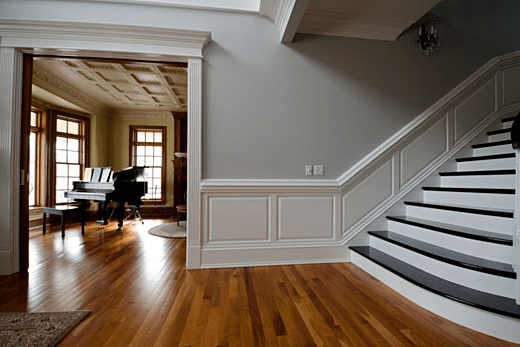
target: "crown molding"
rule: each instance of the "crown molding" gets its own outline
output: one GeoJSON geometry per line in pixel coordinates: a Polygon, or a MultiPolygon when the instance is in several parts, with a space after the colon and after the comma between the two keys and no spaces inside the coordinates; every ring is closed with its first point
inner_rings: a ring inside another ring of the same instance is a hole
{"type": "Polygon", "coordinates": [[[109,114],[111,117],[122,118],[127,118],[152,120],[157,120],[174,121],[170,111],[166,111],[148,110],[145,109],[141,110],[131,110],[119,109],[109,114]]]}
{"type": "MultiPolygon", "coordinates": [[[[95,2],[113,3],[122,4],[141,5],[150,6],[158,6],[176,8],[182,8],[200,10],[207,10],[224,12],[245,13],[258,14],[258,10],[253,6],[254,1],[245,1],[241,0],[235,1],[228,1],[228,6],[207,5],[208,2],[200,1],[194,1],[199,3],[197,4],[189,4],[184,1],[184,3],[179,3],[172,0],[89,0],[95,2]],[[245,5],[249,2],[248,6],[245,5]]],[[[78,2],[83,0],[74,0],[78,2]]],[[[215,2],[209,1],[211,3],[215,2]]]]}
{"type": "Polygon", "coordinates": [[[104,114],[107,110],[104,105],[88,97],[82,92],[73,86],[65,82],[46,71],[41,69],[33,69],[33,78],[32,83],[46,91],[55,95],[90,112],[96,114],[104,114]]]}
{"type": "Polygon", "coordinates": [[[322,35],[371,39],[394,41],[410,24],[410,20],[395,18],[391,21],[345,13],[333,13],[324,11],[308,10],[305,14],[298,29],[299,33],[322,35]]]}
{"type": "Polygon", "coordinates": [[[290,12],[292,8],[291,3],[297,0],[261,0],[260,7],[260,15],[264,16],[272,20],[279,29],[281,29],[285,18],[287,18],[290,16],[290,12]]]}

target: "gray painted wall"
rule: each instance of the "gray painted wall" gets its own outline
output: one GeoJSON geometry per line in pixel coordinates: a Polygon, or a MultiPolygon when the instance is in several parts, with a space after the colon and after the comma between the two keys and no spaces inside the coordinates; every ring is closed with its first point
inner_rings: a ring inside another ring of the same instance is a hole
{"type": "Polygon", "coordinates": [[[335,179],[429,107],[491,58],[520,49],[520,32],[517,28],[520,17],[518,1],[490,0],[444,0],[423,18],[438,24],[441,47],[433,56],[422,56],[416,45],[416,28],[411,28],[395,42],[297,35],[294,43],[285,45],[278,43],[279,32],[271,21],[257,15],[175,9],[157,6],[123,5],[76,1],[0,1],[0,18],[27,18],[141,25],[212,31],[213,42],[205,49],[203,112],[203,178],[252,179],[305,179],[305,164],[325,164],[325,175],[316,178],[335,179]]]}

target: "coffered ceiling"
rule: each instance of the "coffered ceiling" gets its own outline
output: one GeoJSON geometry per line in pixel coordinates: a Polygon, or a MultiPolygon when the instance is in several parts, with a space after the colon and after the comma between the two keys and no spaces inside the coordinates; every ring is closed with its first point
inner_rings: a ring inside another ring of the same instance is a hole
{"type": "Polygon", "coordinates": [[[166,111],[185,111],[187,104],[187,67],[183,64],[159,64],[128,62],[102,61],[79,59],[63,59],[39,59],[34,61],[33,84],[39,88],[33,90],[33,95],[45,101],[49,101],[49,96],[41,92],[41,90],[49,92],[91,112],[110,114],[135,111],[149,112],[166,111]]]}

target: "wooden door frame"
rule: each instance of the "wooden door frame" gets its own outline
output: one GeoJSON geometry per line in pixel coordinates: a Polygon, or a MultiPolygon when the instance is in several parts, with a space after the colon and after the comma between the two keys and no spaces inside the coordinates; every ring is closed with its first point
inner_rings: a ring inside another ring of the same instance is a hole
{"type": "Polygon", "coordinates": [[[20,145],[20,202],[19,225],[20,232],[19,234],[20,240],[19,242],[20,272],[27,272],[29,267],[29,163],[30,151],[29,147],[30,135],[30,121],[31,105],[32,87],[33,57],[31,54],[23,54],[23,70],[22,101],[20,145]]]}

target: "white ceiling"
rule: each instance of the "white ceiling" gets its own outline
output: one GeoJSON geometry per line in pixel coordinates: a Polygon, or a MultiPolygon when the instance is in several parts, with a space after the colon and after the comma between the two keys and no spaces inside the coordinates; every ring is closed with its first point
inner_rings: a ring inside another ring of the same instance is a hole
{"type": "Polygon", "coordinates": [[[394,41],[401,34],[442,0],[303,0],[261,0],[260,9],[260,14],[271,19],[279,29],[281,42],[290,43],[296,33],[384,40],[394,41]]]}

